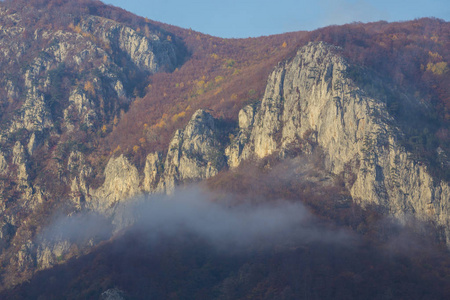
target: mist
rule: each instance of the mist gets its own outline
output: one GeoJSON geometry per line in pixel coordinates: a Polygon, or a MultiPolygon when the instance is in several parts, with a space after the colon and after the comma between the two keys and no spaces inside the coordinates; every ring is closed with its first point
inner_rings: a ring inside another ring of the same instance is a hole
{"type": "Polygon", "coordinates": [[[342,243],[346,244],[351,240],[350,236],[342,230],[331,230],[319,225],[317,221],[301,203],[282,200],[274,201],[262,201],[257,204],[246,202],[236,204],[232,195],[223,196],[220,201],[212,201],[214,195],[197,186],[191,186],[186,188],[177,188],[172,195],[155,194],[137,197],[118,204],[109,218],[93,212],[82,212],[68,216],[57,216],[51,224],[43,231],[40,237],[47,241],[56,241],[67,240],[73,243],[81,244],[94,241],[104,240],[119,234],[139,233],[151,243],[157,243],[160,238],[168,238],[179,239],[194,236],[201,239],[217,249],[225,251],[237,251],[278,247],[292,247],[311,242],[342,243]]]}

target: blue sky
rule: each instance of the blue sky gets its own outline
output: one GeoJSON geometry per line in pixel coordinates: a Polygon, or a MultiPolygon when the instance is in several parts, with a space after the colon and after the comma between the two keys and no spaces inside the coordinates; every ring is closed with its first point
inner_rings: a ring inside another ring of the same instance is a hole
{"type": "Polygon", "coordinates": [[[114,5],[125,9],[138,15],[154,20],[202,32],[208,34],[225,38],[241,38],[275,34],[292,31],[307,30],[312,30],[329,25],[350,23],[355,21],[368,22],[381,20],[392,21],[399,21],[431,16],[450,21],[450,0],[308,0],[189,0],[104,0],[105,3],[114,5]]]}

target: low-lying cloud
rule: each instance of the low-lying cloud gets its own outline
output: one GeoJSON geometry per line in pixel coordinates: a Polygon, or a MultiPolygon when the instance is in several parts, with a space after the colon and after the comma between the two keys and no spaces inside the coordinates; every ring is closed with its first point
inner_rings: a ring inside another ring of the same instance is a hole
{"type": "MultiPolygon", "coordinates": [[[[341,231],[332,231],[316,224],[315,219],[301,203],[296,203],[280,200],[256,204],[244,203],[236,205],[233,201],[211,201],[212,195],[197,187],[178,188],[172,195],[151,195],[139,197],[122,203],[115,208],[112,217],[108,219],[101,215],[92,212],[80,213],[67,217],[59,217],[44,231],[42,236],[47,240],[68,240],[74,242],[88,241],[94,239],[106,239],[115,233],[132,231],[145,232],[145,237],[152,242],[157,242],[160,237],[176,238],[191,235],[197,236],[219,249],[227,250],[261,249],[274,246],[294,246],[301,243],[316,242],[340,242],[350,240],[349,236],[341,231]]],[[[228,200],[232,200],[232,196],[227,196],[228,200]]]]}

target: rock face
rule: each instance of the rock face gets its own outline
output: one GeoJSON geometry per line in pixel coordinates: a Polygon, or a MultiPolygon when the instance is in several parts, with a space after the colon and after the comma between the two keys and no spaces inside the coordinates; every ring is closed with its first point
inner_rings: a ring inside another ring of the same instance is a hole
{"type": "Polygon", "coordinates": [[[184,47],[177,39],[171,40],[159,27],[142,24],[142,30],[133,23],[124,23],[89,14],[87,9],[82,12],[74,12],[48,6],[44,8],[33,5],[22,8],[15,4],[0,2],[0,9],[0,97],[2,124],[0,133],[0,265],[15,268],[7,271],[13,283],[27,267],[48,267],[60,261],[71,245],[60,244],[35,245],[33,224],[45,213],[52,213],[45,200],[56,201],[72,212],[90,209],[107,214],[115,203],[145,191],[154,191],[159,183],[163,164],[161,160],[148,160],[146,181],[142,182],[137,170],[124,156],[112,158],[104,171],[105,181],[99,189],[91,187],[90,179],[96,169],[91,166],[92,161],[88,154],[99,145],[92,137],[104,137],[109,129],[116,125],[120,117],[145,85],[148,76],[157,72],[174,70],[183,59],[184,47]],[[41,23],[29,22],[30,15],[41,23]],[[49,16],[57,11],[55,18],[49,16]],[[57,19],[62,22],[53,23],[57,19]]]}
{"type": "Polygon", "coordinates": [[[131,164],[123,155],[110,159],[105,170],[105,182],[99,189],[92,192],[92,198],[90,206],[93,210],[104,212],[118,202],[143,192],[152,193],[158,192],[169,193],[179,184],[197,181],[216,175],[226,164],[221,145],[217,137],[214,118],[207,111],[199,110],[194,113],[184,130],[177,130],[171,141],[165,160],[159,152],[148,154],[142,180],[136,167],[131,164]]]}
{"type": "Polygon", "coordinates": [[[301,147],[302,140],[307,139],[317,143],[325,152],[325,165],[328,171],[335,174],[343,174],[353,178],[347,185],[354,199],[362,205],[377,204],[386,208],[389,213],[401,219],[411,214],[423,220],[430,220],[445,228],[447,241],[450,242],[450,191],[448,183],[433,179],[425,167],[408,158],[408,153],[399,143],[397,130],[384,102],[366,96],[346,75],[348,64],[338,53],[340,49],[321,43],[311,43],[299,50],[293,60],[280,64],[269,77],[265,93],[260,105],[254,113],[254,107],[246,107],[239,114],[240,131],[233,143],[226,149],[228,164],[232,167],[237,166],[242,160],[253,156],[259,158],[276,153],[282,156],[291,148],[301,147]]]}
{"type": "Polygon", "coordinates": [[[158,191],[170,192],[178,183],[203,179],[216,175],[221,168],[225,165],[224,157],[220,150],[220,143],[216,136],[214,118],[208,113],[203,110],[197,110],[194,114],[185,129],[177,131],[169,146],[168,152],[164,163],[165,167],[164,172],[158,186],[158,191]]]}
{"type": "Polygon", "coordinates": [[[105,212],[121,200],[125,200],[140,193],[139,186],[140,181],[138,172],[136,167],[129,163],[129,161],[121,154],[118,158],[111,158],[106,167],[104,172],[105,176],[104,184],[99,189],[92,192],[93,196],[89,204],[92,209],[102,212],[105,212]]]}
{"type": "Polygon", "coordinates": [[[432,221],[446,229],[447,240],[450,241],[449,219],[450,207],[450,190],[447,183],[433,179],[424,166],[411,160],[409,155],[399,142],[399,131],[384,102],[369,97],[347,76],[348,64],[339,54],[339,49],[323,43],[312,43],[300,49],[291,61],[281,63],[270,75],[263,99],[258,106],[246,106],[239,112],[239,132],[224,151],[217,137],[216,120],[202,109],[195,112],[185,129],[176,131],[165,158],[159,153],[150,153],[147,158],[142,182],[136,169],[123,157],[111,159],[106,169],[104,185],[94,193],[103,203],[93,201],[93,207],[101,211],[119,201],[142,192],[171,192],[176,185],[208,178],[216,174],[227,165],[232,168],[238,166],[244,159],[263,158],[269,155],[289,156],[292,150],[298,149],[309,154],[311,145],[318,145],[324,153],[324,165],[328,172],[343,176],[354,200],[362,205],[377,204],[390,214],[402,220],[411,215],[425,221],[432,221]]]}
{"type": "Polygon", "coordinates": [[[168,42],[162,41],[155,33],[148,33],[145,35],[140,34],[131,28],[108,19],[92,16],[82,22],[81,27],[83,31],[91,33],[95,36],[100,37],[103,41],[107,43],[117,51],[121,51],[126,54],[137,67],[144,69],[153,73],[157,72],[161,67],[170,70],[175,68],[177,60],[173,46],[168,42]]]}
{"type": "Polygon", "coordinates": [[[26,99],[21,109],[21,113],[19,117],[15,121],[12,125],[10,131],[14,132],[15,131],[22,129],[22,128],[32,132],[45,130],[45,128],[50,128],[53,124],[51,116],[45,103],[43,95],[34,88],[32,88],[26,96],[26,99]]]}

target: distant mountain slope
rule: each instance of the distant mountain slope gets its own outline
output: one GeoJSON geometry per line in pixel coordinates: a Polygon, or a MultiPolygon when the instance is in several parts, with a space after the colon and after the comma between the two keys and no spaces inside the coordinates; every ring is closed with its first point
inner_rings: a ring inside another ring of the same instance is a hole
{"type": "MultiPolygon", "coordinates": [[[[8,1],[0,3],[0,62],[2,87],[0,91],[1,129],[0,133],[2,181],[0,185],[1,200],[0,217],[2,261],[17,261],[17,256],[25,240],[31,238],[36,229],[42,225],[47,215],[52,213],[52,208],[64,204],[59,199],[67,198],[71,180],[67,175],[80,167],[88,177],[92,170],[90,166],[81,166],[76,153],[92,153],[98,147],[100,138],[106,135],[108,124],[115,124],[136,96],[142,94],[149,75],[164,71],[172,71],[186,59],[187,52],[182,42],[142,19],[94,1],[77,2],[69,1],[8,1]],[[113,15],[117,19],[125,18],[125,24],[105,17],[113,15]],[[71,172],[66,169],[68,160],[72,162],[71,172]],[[25,226],[26,220],[33,220],[25,226]]],[[[28,262],[23,265],[19,262],[22,271],[29,269],[28,262]]],[[[94,166],[102,163],[94,156],[92,161],[94,166]]],[[[30,267],[35,268],[32,261],[30,267]]]]}
{"type": "MultiPolygon", "coordinates": [[[[349,221],[357,203],[365,206],[364,213],[399,216],[407,223],[409,213],[432,227],[438,241],[448,240],[448,197],[450,138],[450,50],[450,23],[435,19],[423,19],[399,23],[359,23],[250,39],[223,39],[145,19],[97,1],[18,0],[0,2],[0,216],[0,255],[2,287],[11,287],[28,278],[37,270],[50,268],[72,257],[88,253],[102,238],[97,238],[78,244],[61,237],[56,243],[38,241],[36,237],[57,213],[68,215],[95,210],[108,220],[130,197],[148,193],[172,191],[176,186],[208,179],[220,200],[223,192],[242,186],[250,174],[240,174],[241,167],[261,174],[278,166],[283,159],[299,157],[314,161],[316,177],[303,176],[291,184],[302,187],[307,196],[324,195],[324,202],[308,203],[320,216],[337,207],[352,207],[352,212],[331,214],[338,226],[350,226],[358,234],[367,235],[367,220],[349,221]]],[[[294,191],[266,184],[278,192],[279,198],[291,197],[294,191]]],[[[259,192],[251,189],[244,198],[259,192]]],[[[307,167],[297,172],[309,174],[307,167]]]]}

